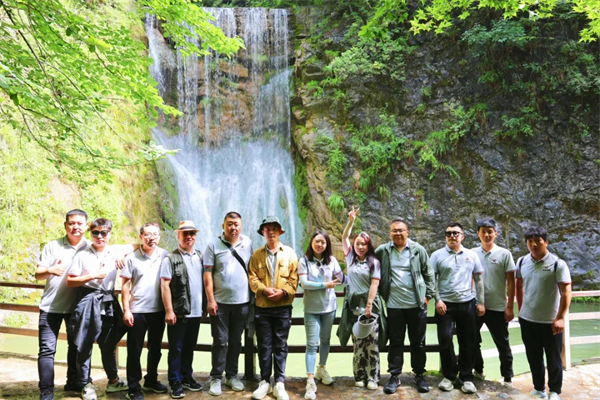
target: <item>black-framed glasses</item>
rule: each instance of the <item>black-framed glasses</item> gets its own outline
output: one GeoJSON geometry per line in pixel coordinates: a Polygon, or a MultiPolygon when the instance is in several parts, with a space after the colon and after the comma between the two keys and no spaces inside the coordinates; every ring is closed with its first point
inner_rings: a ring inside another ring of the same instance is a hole
{"type": "Polygon", "coordinates": [[[94,237],[105,237],[111,232],[108,230],[93,230],[92,232],[91,230],[91,235],[94,237]]]}
{"type": "Polygon", "coordinates": [[[459,231],[446,231],[445,234],[446,237],[459,236],[463,233],[459,231]]]}

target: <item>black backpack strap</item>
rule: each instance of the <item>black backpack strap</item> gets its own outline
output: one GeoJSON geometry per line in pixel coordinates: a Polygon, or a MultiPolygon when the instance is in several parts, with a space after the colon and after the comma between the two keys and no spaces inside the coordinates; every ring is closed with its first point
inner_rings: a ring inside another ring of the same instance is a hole
{"type": "Polygon", "coordinates": [[[237,260],[239,262],[246,272],[247,274],[247,267],[245,263],[241,257],[235,250],[230,243],[225,241],[220,237],[219,238],[224,245],[229,249],[231,253],[237,260]]]}
{"type": "MultiPolygon", "coordinates": [[[[519,271],[520,274],[521,272],[521,267],[523,262],[524,256],[519,258],[517,263],[517,267],[519,271]]],[[[522,279],[522,276],[521,277],[522,279]]]]}

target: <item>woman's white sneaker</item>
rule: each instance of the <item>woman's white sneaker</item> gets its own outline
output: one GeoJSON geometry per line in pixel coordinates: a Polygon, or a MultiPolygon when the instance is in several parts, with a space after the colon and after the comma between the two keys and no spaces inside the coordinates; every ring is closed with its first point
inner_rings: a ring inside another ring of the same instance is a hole
{"type": "Polygon", "coordinates": [[[305,396],[303,397],[307,400],[315,400],[316,398],[317,387],[315,381],[313,380],[307,380],[305,396]]]}
{"type": "Polygon", "coordinates": [[[332,378],[324,366],[323,367],[319,366],[315,375],[315,379],[319,381],[321,381],[322,384],[326,385],[330,385],[334,382],[332,378]]]}

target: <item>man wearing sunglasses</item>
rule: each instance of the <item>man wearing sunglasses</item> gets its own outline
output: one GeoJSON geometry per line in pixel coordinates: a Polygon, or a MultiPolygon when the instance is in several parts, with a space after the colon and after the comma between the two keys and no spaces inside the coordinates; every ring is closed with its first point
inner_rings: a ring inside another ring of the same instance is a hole
{"type": "Polygon", "coordinates": [[[510,251],[494,244],[498,234],[496,230],[496,221],[491,218],[483,218],[477,222],[478,229],[477,233],[482,245],[472,249],[478,256],[485,272],[483,276],[484,284],[485,305],[486,313],[477,319],[478,345],[476,349],[475,378],[485,379],[483,372],[484,362],[481,351],[481,335],[480,330],[485,322],[499,353],[500,369],[505,384],[510,386],[513,374],[513,357],[509,341],[508,323],[514,318],[515,272],[516,267],[510,251]]]}
{"type": "Polygon", "coordinates": [[[438,338],[442,368],[444,378],[437,387],[444,391],[449,391],[453,389],[455,379],[459,376],[458,384],[462,385],[461,390],[468,394],[475,393],[477,389],[473,383],[473,369],[475,364],[476,332],[476,315],[482,316],[485,312],[484,301],[484,286],[481,277],[483,269],[477,255],[472,251],[463,247],[464,232],[461,223],[451,222],[445,228],[446,246],[434,252],[429,261],[437,277],[438,289],[436,295],[436,318],[438,338]],[[455,325],[459,346],[459,356],[458,365],[453,343],[453,334],[455,325]],[[473,293],[472,286],[474,280],[477,296],[473,293]]]}
{"type": "MultiPolygon", "coordinates": [[[[35,276],[37,280],[45,280],[46,282],[39,307],[40,311],[39,324],[39,347],[38,364],[40,400],[54,400],[54,359],[59,331],[64,319],[66,325],[77,302],[77,291],[67,286],[66,281],[73,258],[77,252],[87,249],[92,244],[84,236],[87,226],[87,215],[83,210],[75,209],[68,212],[64,223],[66,235],[45,245],[40,255],[35,276]]],[[[82,391],[77,378],[76,361],[77,349],[69,339],[67,358],[67,380],[64,391],[82,391]]]]}
{"type": "Polygon", "coordinates": [[[113,224],[109,219],[97,218],[90,223],[90,228],[92,244],[88,249],[78,252],[68,273],[67,282],[68,287],[81,287],[81,297],[69,322],[68,333],[77,347],[77,368],[79,383],[83,388],[81,393],[83,400],[96,400],[97,396],[90,374],[93,343],[97,342],[101,351],[103,367],[109,381],[106,391],[110,393],[120,391],[127,390],[127,383],[118,376],[115,349],[118,342],[124,333],[122,322],[122,311],[114,291],[116,278],[124,255],[133,251],[135,246],[127,245],[121,245],[109,246],[113,224]]]}
{"type": "Polygon", "coordinates": [[[194,380],[192,366],[195,346],[197,342],[204,303],[203,297],[202,262],[202,253],[194,248],[196,242],[197,230],[193,221],[182,221],[176,231],[179,244],[177,248],[167,255],[162,262],[160,275],[162,299],[164,305],[169,345],[168,360],[168,377],[171,390],[171,397],[176,399],[185,397],[184,388],[190,391],[202,391],[202,385],[194,380]]]}
{"type": "Polygon", "coordinates": [[[387,305],[388,335],[390,339],[388,358],[389,370],[391,377],[384,387],[384,393],[393,395],[400,384],[399,376],[402,372],[404,357],[404,341],[407,328],[410,342],[411,363],[418,392],[425,393],[429,391],[429,387],[423,375],[426,363],[425,338],[427,323],[427,308],[429,300],[435,297],[435,276],[429,264],[429,257],[426,251],[420,244],[408,239],[408,227],[405,221],[397,219],[390,223],[390,235],[391,241],[378,247],[375,253],[381,264],[381,278],[379,290],[387,305]]]}
{"type": "Polygon", "coordinates": [[[140,400],[144,398],[140,382],[142,378],[141,357],[145,336],[148,331],[148,354],[143,389],[157,393],[167,393],[167,388],[158,379],[157,369],[161,356],[161,346],[165,324],[165,313],[161,297],[160,282],[160,270],[161,264],[167,252],[158,246],[160,239],[160,227],[155,223],[150,222],[143,225],[139,235],[142,245],[139,249],[127,257],[125,267],[121,275],[122,279],[122,299],[124,312],[123,319],[125,325],[129,327],[127,338],[127,376],[129,388],[126,398],[132,400],[140,400]]]}
{"type": "Polygon", "coordinates": [[[204,280],[207,298],[207,308],[211,321],[211,331],[213,340],[211,352],[212,358],[211,380],[209,394],[216,396],[221,395],[221,384],[223,372],[225,372],[225,384],[235,391],[244,391],[244,384],[237,378],[239,354],[241,350],[242,336],[247,321],[250,298],[250,293],[248,283],[247,266],[252,255],[252,244],[249,238],[241,233],[242,229],[242,216],[236,212],[230,212],[225,215],[223,226],[223,233],[207,246],[204,256],[204,280]]]}

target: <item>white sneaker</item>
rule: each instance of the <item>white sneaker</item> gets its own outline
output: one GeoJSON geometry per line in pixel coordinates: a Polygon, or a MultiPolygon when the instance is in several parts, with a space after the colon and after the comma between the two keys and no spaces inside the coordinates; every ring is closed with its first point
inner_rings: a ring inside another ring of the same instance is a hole
{"type": "Polygon", "coordinates": [[[376,390],[378,387],[377,383],[373,380],[368,380],[367,384],[366,386],[368,390],[376,390]]]}
{"type": "Polygon", "coordinates": [[[548,399],[551,400],[560,400],[560,399],[559,395],[555,392],[550,392],[550,395],[548,399]]]}
{"type": "Polygon", "coordinates": [[[545,391],[539,391],[534,388],[534,389],[530,391],[530,393],[532,396],[544,399],[547,399],[548,397],[545,391]]]}
{"type": "Polygon", "coordinates": [[[243,391],[244,389],[244,384],[236,377],[234,377],[230,379],[225,378],[225,384],[230,387],[233,391],[243,391]]]}
{"type": "Polygon", "coordinates": [[[82,400],[97,400],[97,396],[96,394],[95,387],[92,382],[88,382],[83,388],[81,394],[82,400]]]}
{"type": "Polygon", "coordinates": [[[461,389],[463,393],[468,394],[472,394],[477,392],[477,388],[475,386],[473,382],[469,381],[465,381],[462,386],[461,389]]]}
{"type": "Polygon", "coordinates": [[[107,393],[111,393],[128,390],[128,385],[126,381],[119,377],[117,381],[113,383],[108,383],[106,390],[107,393]]]}
{"type": "Polygon", "coordinates": [[[277,382],[275,385],[273,392],[277,400],[289,400],[289,396],[287,393],[283,382],[277,382]]]}
{"type": "Polygon", "coordinates": [[[210,385],[209,394],[215,396],[220,396],[222,392],[221,383],[221,379],[213,379],[210,381],[210,385]]]}
{"type": "Polygon", "coordinates": [[[442,378],[444,379],[438,384],[438,388],[444,391],[450,391],[454,389],[453,382],[446,378],[442,378]]]}
{"type": "Polygon", "coordinates": [[[313,380],[307,380],[306,388],[306,392],[304,398],[307,400],[315,400],[316,398],[317,387],[315,381],[313,380]]]}
{"type": "Polygon", "coordinates": [[[317,369],[316,373],[314,378],[319,381],[321,381],[322,384],[326,385],[330,385],[334,382],[332,378],[324,366],[323,367],[319,366],[317,369]]]}
{"type": "Polygon", "coordinates": [[[363,381],[355,381],[355,387],[362,388],[366,385],[365,384],[363,381]]]}
{"type": "Polygon", "coordinates": [[[266,381],[262,380],[259,384],[257,389],[253,392],[252,396],[252,400],[253,399],[259,400],[263,398],[269,393],[271,393],[272,389],[270,384],[266,381]]]}

